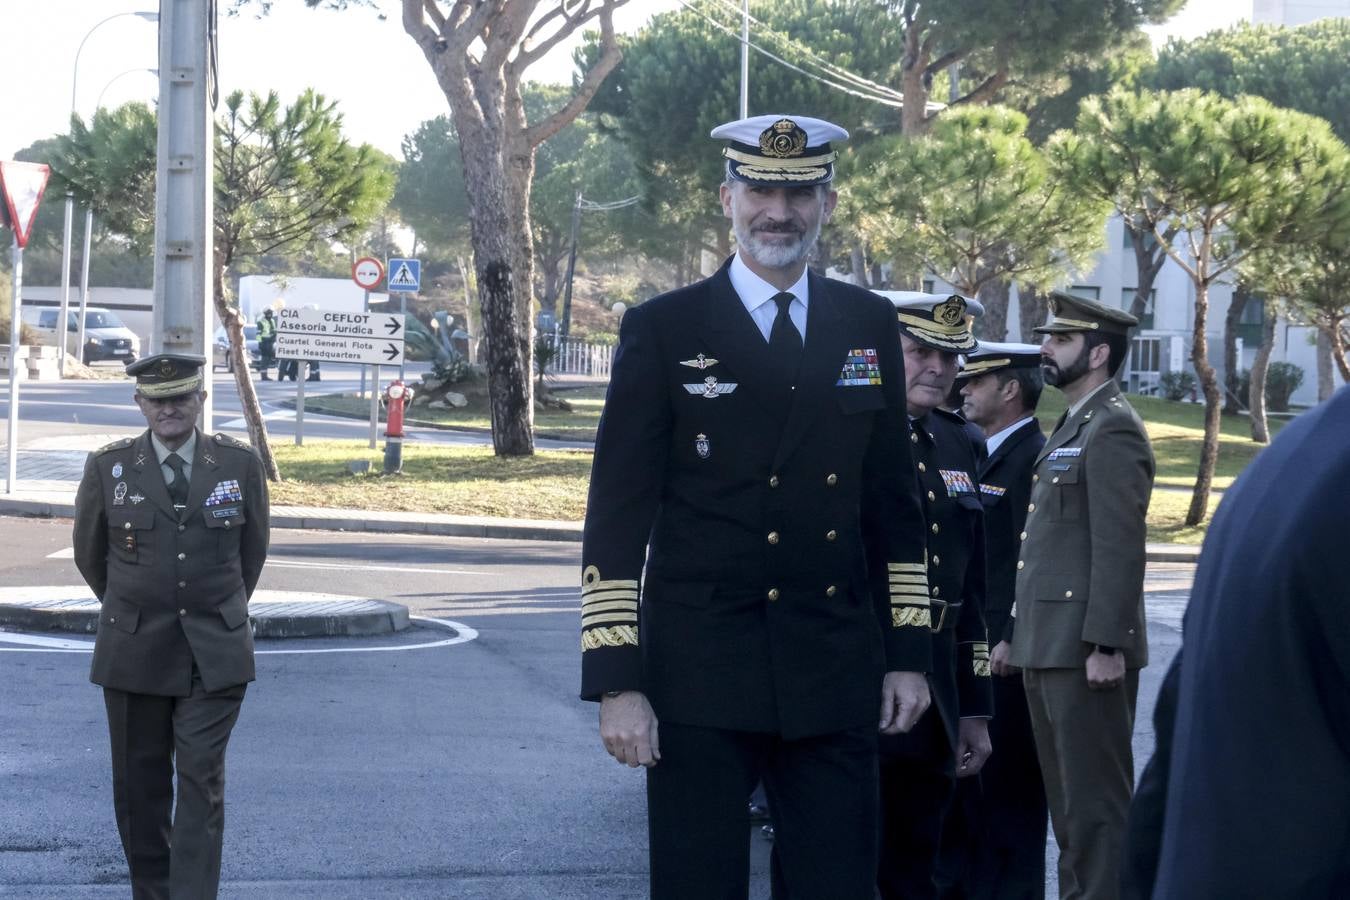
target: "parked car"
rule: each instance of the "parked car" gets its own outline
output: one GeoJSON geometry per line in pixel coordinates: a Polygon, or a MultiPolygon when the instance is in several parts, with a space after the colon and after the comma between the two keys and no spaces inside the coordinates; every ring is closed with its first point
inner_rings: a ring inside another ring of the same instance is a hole
{"type": "MultiPolygon", "coordinates": [[[[233,372],[233,359],[229,352],[229,337],[223,325],[216,329],[214,338],[212,360],[213,370],[223,368],[229,372],[233,372]]],[[[260,365],[260,354],[257,336],[257,327],[252,324],[245,324],[243,328],[246,350],[250,360],[250,368],[257,370],[260,365]]]]}
{"type": "MultiPolygon", "coordinates": [[[[126,364],[140,357],[140,340],[112,311],[99,307],[87,307],[85,319],[85,341],[82,350],[77,346],[79,341],[79,309],[68,309],[66,344],[67,352],[86,363],[105,360],[113,360],[126,364]]],[[[41,343],[53,346],[59,345],[57,324],[60,312],[59,308],[27,307],[22,310],[22,318],[37,335],[41,343]]]]}

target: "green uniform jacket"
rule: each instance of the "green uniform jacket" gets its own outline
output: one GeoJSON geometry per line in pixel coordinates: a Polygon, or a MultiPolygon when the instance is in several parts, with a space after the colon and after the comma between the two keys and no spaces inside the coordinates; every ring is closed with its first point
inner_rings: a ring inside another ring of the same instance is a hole
{"type": "Polygon", "coordinates": [[[1011,663],[1022,668],[1080,668],[1096,643],[1120,649],[1129,669],[1148,664],[1143,594],[1147,510],[1156,466],[1142,422],[1113,382],[1091,397],[1083,407],[1057,427],[1037,456],[1017,575],[1011,663]]]}
{"type": "Polygon", "coordinates": [[[122,691],[163,696],[189,696],[194,662],[206,690],[214,691],[254,680],[253,644],[247,605],[265,562],[269,538],[269,507],[266,481],[260,461],[248,446],[220,433],[210,438],[198,431],[187,506],[181,518],[174,508],[147,431],[137,438],[121,440],[90,454],[75,503],[74,550],[77,567],[102,604],[91,674],[93,683],[122,691]]]}

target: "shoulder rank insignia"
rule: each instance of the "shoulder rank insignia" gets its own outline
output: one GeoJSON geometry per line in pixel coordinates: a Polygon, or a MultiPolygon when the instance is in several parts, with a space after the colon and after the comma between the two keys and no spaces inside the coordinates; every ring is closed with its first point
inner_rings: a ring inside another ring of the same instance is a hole
{"type": "Polygon", "coordinates": [[[878,385],[882,383],[877,352],[874,348],[849,350],[835,386],[849,386],[878,385]]]}
{"type": "Polygon", "coordinates": [[[224,433],[218,433],[213,436],[216,443],[225,446],[246,450],[253,450],[250,445],[224,433]]]}
{"type": "Polygon", "coordinates": [[[718,364],[719,360],[707,357],[702,353],[698,353],[694,359],[681,361],[680,365],[703,370],[718,364]]]}
{"type": "Polygon", "coordinates": [[[976,494],[976,489],[974,483],[969,474],[965,471],[940,469],[940,473],[950,497],[955,497],[965,494],[976,494]]]}
{"type": "Polygon", "coordinates": [[[101,454],[116,450],[122,449],[129,446],[134,443],[135,438],[123,438],[105,445],[99,448],[96,453],[101,454]]]}
{"type": "Polygon", "coordinates": [[[719,383],[715,377],[707,376],[702,384],[683,384],[688,393],[710,399],[715,398],[723,394],[730,394],[736,390],[738,384],[733,382],[719,383]]]}

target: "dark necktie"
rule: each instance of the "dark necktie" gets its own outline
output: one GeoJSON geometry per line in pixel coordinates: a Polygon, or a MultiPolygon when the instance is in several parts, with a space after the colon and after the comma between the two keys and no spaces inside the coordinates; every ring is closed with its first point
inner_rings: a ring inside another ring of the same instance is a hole
{"type": "Polygon", "coordinates": [[[795,384],[796,377],[803,346],[802,337],[789,315],[789,307],[794,298],[791,293],[780,292],[772,298],[779,310],[773,322],[769,338],[769,348],[782,380],[789,385],[795,384]]]}
{"type": "Polygon", "coordinates": [[[170,497],[175,506],[181,509],[186,508],[188,497],[188,483],[184,469],[185,461],[175,453],[170,453],[165,460],[165,464],[172,470],[174,477],[172,482],[167,485],[170,497]]]}

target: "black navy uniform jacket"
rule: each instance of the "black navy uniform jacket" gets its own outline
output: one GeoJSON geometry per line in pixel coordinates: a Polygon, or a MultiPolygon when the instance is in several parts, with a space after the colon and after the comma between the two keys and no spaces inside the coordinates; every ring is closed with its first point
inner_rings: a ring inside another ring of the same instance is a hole
{"type": "MultiPolygon", "coordinates": [[[[989,650],[983,614],[986,581],[984,517],[976,480],[977,460],[983,445],[974,443],[963,419],[944,410],[938,408],[912,421],[910,439],[927,527],[928,575],[931,598],[931,623],[934,658],[930,684],[933,702],[940,715],[951,746],[955,750],[960,717],[989,717],[994,713],[990,679],[989,650]]],[[[874,571],[874,582],[880,584],[881,573],[874,571]]]]}
{"type": "MultiPolygon", "coordinates": [[[[1346,564],[1347,487],[1350,483],[1350,389],[1343,388],[1328,401],[1291,422],[1226,492],[1204,542],[1183,627],[1184,661],[1179,654],[1165,681],[1157,715],[1171,719],[1170,754],[1151,761],[1132,813],[1131,855],[1137,866],[1147,869],[1149,832],[1163,832],[1153,898],[1169,900],[1209,897],[1278,899],[1350,897],[1350,602],[1350,570],[1346,564]]],[[[1147,871],[1136,875],[1137,896],[1147,896],[1147,871]]]]}
{"type": "Polygon", "coordinates": [[[212,437],[197,432],[187,505],[181,519],[170,498],[148,431],[137,438],[118,441],[90,454],[75,501],[74,550],[77,567],[102,604],[90,680],[101,686],[131,693],[181,697],[190,696],[194,663],[208,692],[254,681],[253,639],[248,622],[248,600],[260,576],[269,541],[269,510],[266,480],[260,461],[249,446],[220,433],[212,437]]]}
{"type": "Polygon", "coordinates": [[[927,671],[932,663],[922,519],[909,452],[897,324],[891,304],[867,291],[811,274],[804,350],[787,418],[774,413],[782,389],[772,381],[768,345],[732,287],[725,265],[709,279],[653,299],[626,312],[595,453],[583,545],[582,698],[597,699],[607,691],[634,689],[646,692],[659,718],[685,724],[779,734],[791,740],[876,722],[883,671],[927,671]],[[871,511],[890,578],[884,594],[869,592],[863,537],[863,507],[871,511]]]}
{"type": "Polygon", "coordinates": [[[1009,624],[1016,585],[1016,565],[1021,549],[1021,536],[1027,517],[1032,483],[1031,478],[1036,459],[1046,441],[1038,421],[1033,418],[1012,432],[979,467],[979,486],[985,512],[987,560],[987,585],[984,611],[991,644],[1012,640],[1009,624]]]}

